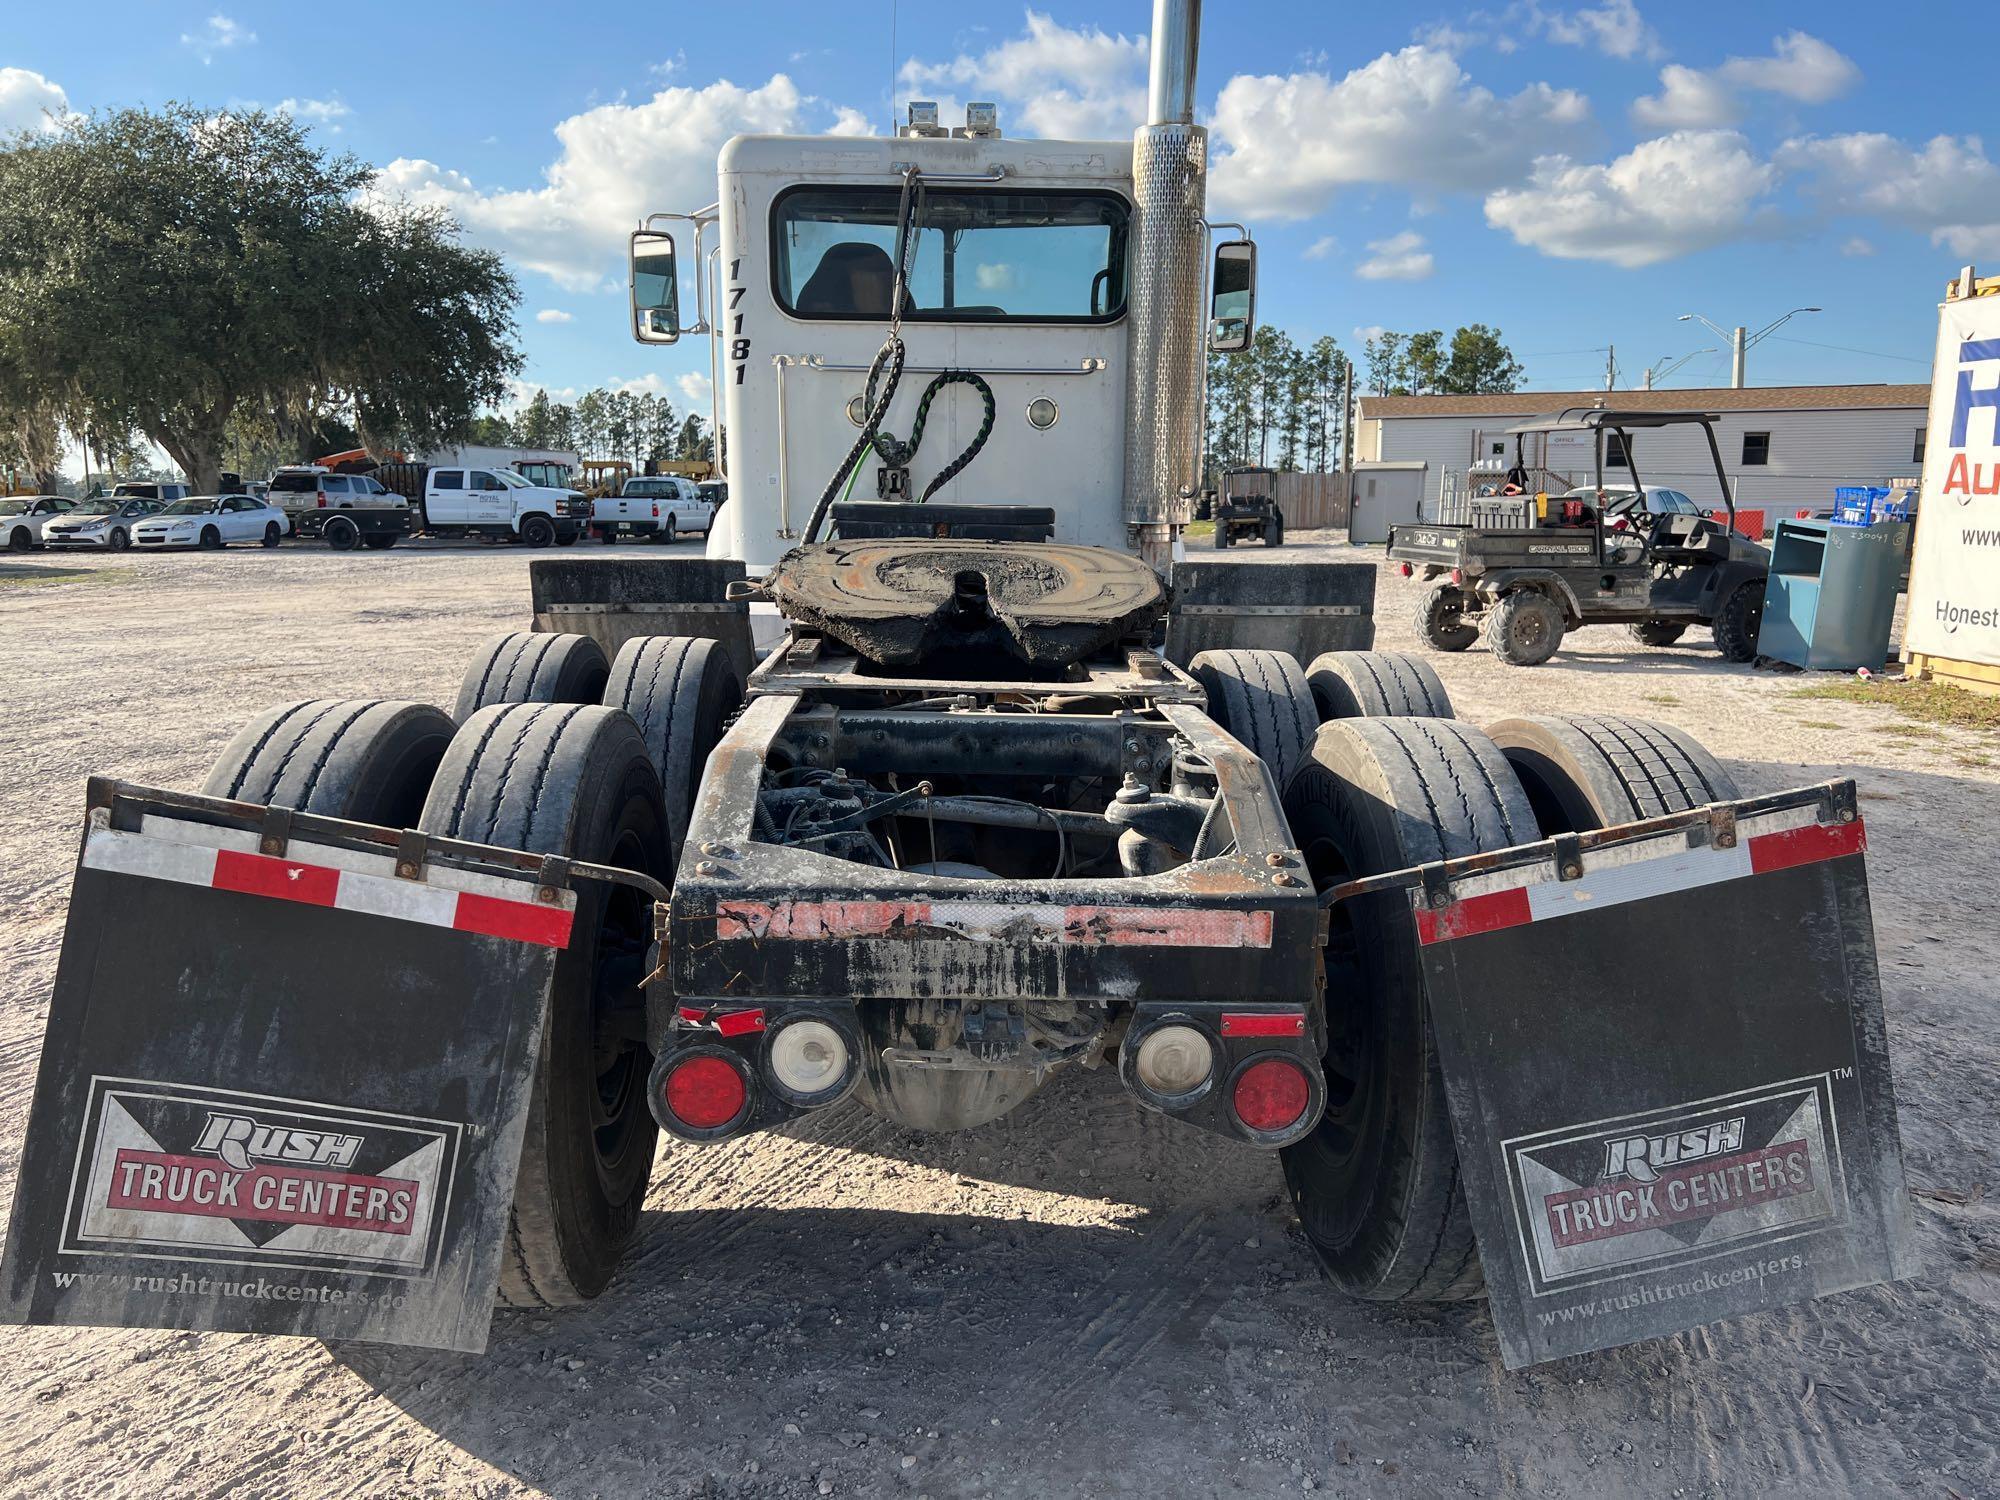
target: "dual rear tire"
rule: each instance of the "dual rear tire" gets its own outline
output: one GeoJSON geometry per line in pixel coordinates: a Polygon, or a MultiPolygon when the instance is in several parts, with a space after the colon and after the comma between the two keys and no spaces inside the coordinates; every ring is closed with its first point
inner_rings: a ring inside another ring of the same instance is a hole
{"type": "MultiPolygon", "coordinates": [[[[615,686],[600,648],[587,637],[522,634],[492,642],[468,670],[460,725],[433,706],[399,703],[316,701],[274,708],[247,727],[222,753],[203,790],[213,795],[608,864],[670,882],[700,772],[741,692],[725,655],[710,642],[648,637],[626,644],[615,686]]],[[[645,1093],[652,1060],[643,1040],[637,984],[653,963],[651,902],[630,885],[578,881],[575,935],[557,960],[503,1256],[498,1299],[507,1306],[548,1307],[580,1303],[601,1292],[636,1232],[658,1134],[645,1093]]]]}
{"type": "MultiPolygon", "coordinates": [[[[1362,717],[1330,721],[1318,729],[1307,761],[1285,788],[1285,817],[1319,889],[1360,877],[1687,809],[1738,795],[1733,781],[1704,749],[1674,729],[1616,716],[1550,715],[1501,721],[1490,735],[1452,720],[1421,717],[1362,717]]],[[[1331,908],[1324,952],[1328,1033],[1325,1115],[1310,1135],[1281,1152],[1286,1179],[1304,1229],[1331,1280],[1353,1295],[1372,1300],[1453,1300],[1476,1295],[1483,1285],[1428,1011],[1410,900],[1398,891],[1346,900],[1331,908]]]]}

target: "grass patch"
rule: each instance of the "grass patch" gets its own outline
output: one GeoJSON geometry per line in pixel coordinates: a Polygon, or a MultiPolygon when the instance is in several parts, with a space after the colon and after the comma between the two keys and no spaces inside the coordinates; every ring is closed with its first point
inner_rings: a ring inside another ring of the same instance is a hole
{"type": "Polygon", "coordinates": [[[1981,695],[1949,684],[1876,679],[1872,681],[1849,677],[1794,689],[1790,696],[1800,699],[1836,700],[1884,708],[1921,722],[1973,730],[2000,731],[2000,696],[1981,695]]]}
{"type": "Polygon", "coordinates": [[[1186,539],[1205,539],[1212,540],[1214,536],[1216,523],[1212,520],[1205,521],[1194,521],[1184,528],[1182,536],[1186,539]]]}
{"type": "Polygon", "coordinates": [[[1843,729],[1843,725],[1833,721],[1813,719],[1799,720],[1800,727],[1821,730],[1836,730],[1843,729]]]}
{"type": "Polygon", "coordinates": [[[1873,726],[1874,732],[1893,737],[1915,741],[1919,740],[1928,741],[1942,738],[1939,730],[1928,725],[1918,724],[1895,724],[1883,726],[1873,726]]]}
{"type": "Polygon", "coordinates": [[[1645,702],[1665,707],[1680,707],[1683,701],[1677,696],[1671,693],[1656,693],[1642,695],[1645,702]]]}
{"type": "Polygon", "coordinates": [[[1974,754],[1955,757],[1956,764],[1962,767],[1980,769],[1991,768],[1996,764],[1993,758],[1982,754],[1974,754]]]}
{"type": "Polygon", "coordinates": [[[39,564],[0,564],[0,587],[40,585],[88,580],[113,583],[128,581],[136,575],[136,570],[128,568],[77,568],[39,564]]]}

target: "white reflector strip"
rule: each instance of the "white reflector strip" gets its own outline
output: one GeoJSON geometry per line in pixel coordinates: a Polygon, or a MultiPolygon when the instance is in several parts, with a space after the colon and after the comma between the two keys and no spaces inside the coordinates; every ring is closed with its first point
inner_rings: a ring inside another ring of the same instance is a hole
{"type": "Polygon", "coordinates": [[[523,884],[430,866],[423,882],[341,868],[321,857],[349,853],[293,840],[283,858],[160,836],[163,831],[184,828],[212,835],[217,831],[168,819],[150,819],[147,833],[130,833],[99,825],[90,829],[81,861],[87,868],[360,913],[560,948],[567,945],[575,904],[574,892],[559,890],[555,903],[521,900],[510,895],[523,884]],[[496,887],[511,888],[508,896],[489,894],[496,887]],[[455,888],[477,881],[479,890],[455,888]]]}
{"type": "Polygon", "coordinates": [[[1499,871],[1485,871],[1454,884],[1455,901],[1435,911],[1419,903],[1415,914],[1420,944],[1428,945],[1542,920],[1866,852],[1864,823],[1818,825],[1807,812],[1803,822],[1790,812],[1742,820],[1736,845],[1688,848],[1685,833],[1675,832],[1584,854],[1581,878],[1560,882],[1546,858],[1499,871]]]}

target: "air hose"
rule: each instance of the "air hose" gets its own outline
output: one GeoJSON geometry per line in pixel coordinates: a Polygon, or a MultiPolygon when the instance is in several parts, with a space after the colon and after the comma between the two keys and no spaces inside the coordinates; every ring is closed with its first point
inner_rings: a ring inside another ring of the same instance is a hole
{"type": "MultiPolygon", "coordinates": [[[[919,400],[910,437],[907,444],[878,428],[872,439],[873,448],[889,466],[907,469],[920,447],[932,402],[942,389],[953,383],[968,384],[978,391],[983,403],[983,416],[980,428],[964,451],[932,478],[919,498],[919,503],[926,502],[975,458],[989,438],[995,422],[996,411],[994,394],[984,378],[971,370],[946,370],[935,376],[924,390],[919,400]]],[[[872,409],[874,405],[873,372],[865,403],[872,409]]]]}
{"type": "Polygon", "coordinates": [[[970,370],[945,370],[934,377],[920,397],[908,443],[880,430],[903,375],[906,353],[900,332],[909,264],[921,227],[924,192],[916,168],[906,168],[899,205],[897,254],[888,335],[869,366],[864,397],[865,417],[858,435],[816,502],[801,538],[804,544],[814,543],[836,499],[851,495],[864,456],[871,448],[893,468],[907,468],[921,444],[932,402],[941,389],[956,382],[971,385],[980,393],[984,406],[981,426],[968,446],[927,484],[919,502],[925,502],[972,462],[989,438],[996,420],[995,397],[985,378],[970,370]]]}

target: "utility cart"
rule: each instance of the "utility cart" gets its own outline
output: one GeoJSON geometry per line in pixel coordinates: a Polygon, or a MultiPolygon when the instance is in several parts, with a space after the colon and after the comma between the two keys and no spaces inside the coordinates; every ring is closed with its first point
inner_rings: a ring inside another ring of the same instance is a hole
{"type": "Polygon", "coordinates": [[[1463,651],[1485,631],[1493,653],[1512,665],[1535,665],[1550,659],[1568,631],[1596,624],[1623,624],[1643,645],[1672,645],[1690,626],[1708,626],[1726,660],[1749,663],[1755,657],[1770,554],[1735,530],[1735,505],[1714,434],[1712,413],[1573,408],[1508,430],[1515,440],[1515,462],[1492,494],[1468,495],[1436,521],[1392,527],[1386,550],[1405,578],[1420,574],[1431,585],[1418,605],[1417,630],[1434,650],[1463,651]],[[1643,482],[1634,453],[1634,433],[1661,433],[1673,429],[1698,429],[1712,463],[1721,516],[1674,488],[1643,482]],[[1544,450],[1563,440],[1590,453],[1592,482],[1551,493],[1553,474],[1526,462],[1528,437],[1542,437],[1544,450]]]}

